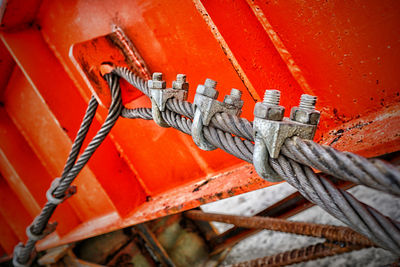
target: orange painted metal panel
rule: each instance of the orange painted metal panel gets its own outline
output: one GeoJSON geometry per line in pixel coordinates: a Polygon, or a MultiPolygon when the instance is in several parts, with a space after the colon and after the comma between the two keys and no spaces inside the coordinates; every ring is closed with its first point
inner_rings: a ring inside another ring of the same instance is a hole
{"type": "MultiPolygon", "coordinates": [[[[81,74],[77,72],[69,57],[70,46],[83,41],[109,33],[113,24],[118,24],[132,40],[152,71],[162,70],[169,85],[175,78],[177,73],[185,72],[191,85],[189,92],[189,99],[193,98],[196,85],[204,82],[206,77],[217,79],[221,93],[220,98],[230,91],[231,87],[244,88],[240,80],[231,68],[228,61],[199,15],[193,3],[187,2],[180,3],[161,1],[157,1],[149,5],[140,1],[132,3],[122,1],[114,2],[109,8],[99,1],[91,5],[84,1],[76,2],[77,6],[83,13],[74,12],[69,1],[51,1],[43,3],[38,19],[43,36],[65,67],[69,69],[78,86],[84,87],[84,95],[89,95],[86,84],[82,80],[81,74]],[[65,28],[67,24],[76,30],[67,33],[65,28]],[[121,15],[121,20],[117,23],[114,18],[117,13],[121,15]],[[89,27],[95,27],[94,31],[84,31],[89,27]],[[132,10],[127,13],[120,13],[120,10],[132,10]],[[130,5],[136,5],[133,10],[130,5]],[[167,32],[172,34],[161,34],[167,32]]],[[[148,194],[153,195],[201,177],[241,162],[235,158],[221,151],[205,152],[195,147],[190,139],[171,129],[162,129],[154,126],[153,122],[140,122],[125,120],[120,120],[112,132],[114,142],[118,143],[121,155],[134,170],[148,194]],[[175,159],[170,156],[172,150],[177,150],[175,155],[179,158],[175,159]],[[159,169],[164,171],[161,179],[159,169]],[[150,154],[155,160],[148,160],[150,154]]],[[[245,93],[244,98],[248,104],[244,109],[245,116],[251,117],[253,101],[249,93],[245,93]]],[[[143,104],[143,99],[137,102],[129,103],[130,107],[143,104]]]]}
{"type": "MultiPolygon", "coordinates": [[[[13,194],[17,195],[30,216],[36,214],[50,179],[59,175],[78,128],[90,95],[107,89],[104,81],[98,80],[99,86],[88,86],[88,81],[93,83],[98,78],[99,66],[103,60],[121,62],[127,60],[118,56],[118,49],[98,37],[109,34],[115,25],[120,27],[132,41],[152,71],[162,71],[169,86],[177,73],[186,73],[190,84],[189,101],[193,99],[195,87],[209,77],[219,81],[220,100],[233,87],[243,90],[245,103],[242,115],[251,120],[255,99],[259,99],[265,89],[274,87],[283,91],[282,102],[288,110],[297,104],[301,92],[313,93],[319,96],[318,108],[322,110],[322,121],[318,132],[320,141],[338,148],[375,156],[399,150],[400,142],[398,132],[400,128],[398,67],[399,55],[399,5],[391,0],[382,5],[373,1],[355,1],[351,3],[308,1],[260,1],[232,0],[180,2],[156,0],[114,1],[29,1],[19,12],[14,7],[20,2],[15,0],[1,6],[5,9],[1,37],[7,50],[0,46],[0,56],[6,58],[0,65],[0,98],[4,105],[0,118],[4,120],[8,132],[1,134],[2,155],[0,166],[13,194]],[[13,140],[22,147],[20,153],[27,152],[23,159],[32,158],[34,175],[30,175],[16,159],[18,154],[15,146],[4,143],[4,139],[13,140]],[[30,180],[41,175],[47,177],[36,185],[30,180]],[[11,69],[16,62],[17,67],[10,80],[11,69]],[[12,183],[12,172],[19,178],[12,183]]],[[[66,202],[75,220],[38,244],[38,248],[42,249],[92,236],[195,207],[208,202],[272,185],[258,178],[251,166],[221,151],[205,152],[198,149],[189,136],[170,129],[160,128],[151,121],[131,120],[121,118],[77,180],[78,194],[66,202]]],[[[150,107],[149,100],[123,81],[123,102],[126,107],[150,107]]],[[[93,136],[106,116],[107,108],[100,107],[89,136],[93,136]]]]}
{"type": "Polygon", "coordinates": [[[59,239],[49,237],[45,239],[38,244],[37,249],[42,250],[57,245],[63,244],[122,228],[167,215],[172,214],[193,208],[206,203],[229,197],[273,185],[273,183],[268,182],[258,177],[252,165],[246,163],[242,163],[213,174],[206,178],[194,181],[178,187],[169,190],[155,196],[129,214],[124,218],[120,218],[114,214],[110,214],[90,221],[85,222],[68,234],[59,239]]]}
{"type": "Polygon", "coordinates": [[[27,211],[22,204],[18,196],[13,193],[12,189],[8,185],[4,178],[0,176],[0,212],[4,218],[7,223],[16,235],[20,241],[26,241],[27,237],[25,231],[26,227],[30,224],[33,218],[27,211]]]}
{"type": "Polygon", "coordinates": [[[0,244],[1,246],[8,255],[12,254],[15,244],[19,243],[18,237],[17,237],[12,229],[5,220],[2,214],[0,214],[0,236],[1,236],[0,240],[0,244]]]}
{"type": "MultiPolygon", "coordinates": [[[[71,142],[62,130],[36,90],[32,87],[24,77],[21,72],[17,70],[11,78],[4,96],[5,107],[9,115],[23,134],[48,171],[53,177],[57,177],[61,172],[68,154],[71,146],[71,142]],[[29,103],[29,105],[21,105],[21,103],[29,103]]],[[[89,168],[84,168],[78,178],[76,184],[84,192],[90,189],[90,194],[78,194],[73,198],[69,200],[72,206],[79,207],[75,210],[83,221],[114,211],[113,205],[106,194],[101,187],[89,168]]]]}
{"type": "MultiPolygon", "coordinates": [[[[61,172],[70,148],[70,141],[64,138],[67,133],[72,141],[85,111],[85,104],[72,82],[65,74],[63,70],[43,41],[38,31],[34,30],[17,34],[8,34],[3,36],[7,43],[13,54],[18,60],[17,62],[34,85],[37,91],[47,102],[54,115],[51,120],[57,120],[62,126],[54,125],[60,138],[69,144],[64,147],[63,157],[54,157],[53,160],[58,160],[51,165],[51,175],[57,177],[61,172]],[[28,42],[37,45],[27,49],[24,44],[28,42]],[[37,59],[35,55],[36,51],[42,51],[41,58],[37,59]]],[[[95,154],[89,163],[97,180],[95,184],[99,181],[111,200],[119,203],[118,210],[123,214],[129,211],[144,201],[145,197],[140,185],[137,181],[127,165],[120,157],[119,153],[108,137],[95,154]],[[128,194],[135,194],[138,198],[132,199],[128,194]],[[110,177],[117,179],[120,183],[115,183],[110,177]]],[[[88,137],[83,146],[85,146],[90,139],[99,128],[99,123],[94,122],[88,137]]],[[[107,212],[107,205],[103,207],[95,200],[99,212],[107,212]]],[[[16,112],[22,116],[24,115],[19,107],[15,106],[16,112]]],[[[48,138],[52,138],[52,133],[48,131],[48,138]]],[[[62,148],[54,145],[54,149],[60,150],[62,148]]],[[[53,139],[55,142],[56,135],[53,139]]]]}
{"type": "MultiPolygon", "coordinates": [[[[2,162],[0,169],[9,184],[24,206],[32,217],[36,216],[40,212],[40,207],[45,204],[46,198],[44,193],[48,188],[52,178],[41,163],[11,120],[4,109],[0,109],[0,148],[2,156],[0,161],[2,162]],[[8,169],[12,166],[13,170],[8,172],[4,170],[8,164],[8,169]],[[13,179],[10,175],[14,175],[13,179]]],[[[80,220],[70,206],[68,202],[59,207],[56,211],[53,218],[54,221],[62,222],[57,229],[58,233],[63,234],[68,232],[79,224],[80,220]]]]}
{"type": "MultiPolygon", "coordinates": [[[[267,88],[279,88],[282,92],[282,102],[288,111],[293,106],[297,105],[300,93],[310,93],[318,96],[317,108],[321,111],[321,119],[316,138],[322,143],[328,144],[343,131],[350,127],[357,127],[359,117],[374,117],[373,112],[384,113],[386,109],[395,109],[400,99],[399,91],[400,83],[396,76],[400,69],[397,63],[400,59],[400,21],[398,17],[400,6],[397,1],[388,1],[383,4],[379,1],[354,1],[350,2],[328,1],[321,3],[317,1],[262,1],[230,0],[210,1],[201,1],[204,7],[200,12],[208,12],[222,36],[242,67],[244,73],[260,94],[267,88]],[[230,23],[233,19],[238,23],[230,23]]],[[[369,142],[351,142],[355,139],[345,134],[334,145],[349,151],[365,153],[364,155],[374,156],[399,150],[398,136],[388,133],[385,137],[385,145],[383,141],[369,142]],[[376,150],[375,143],[383,144],[380,149],[376,150]]],[[[373,140],[381,131],[377,126],[374,131],[366,130],[362,131],[364,136],[370,136],[373,140]]],[[[399,129],[400,125],[397,120],[390,120],[391,129],[399,129]]],[[[381,124],[379,117],[375,116],[374,124],[381,124]]]]}

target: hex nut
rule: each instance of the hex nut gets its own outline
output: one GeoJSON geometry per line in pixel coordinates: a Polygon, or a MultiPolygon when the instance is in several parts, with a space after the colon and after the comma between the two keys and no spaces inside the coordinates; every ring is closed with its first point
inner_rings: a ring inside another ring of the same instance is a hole
{"type": "Polygon", "coordinates": [[[282,106],[275,105],[271,105],[260,102],[259,102],[255,104],[254,113],[255,117],[263,119],[271,120],[276,121],[280,121],[283,119],[284,115],[285,108],[282,106]]]}
{"type": "Polygon", "coordinates": [[[148,83],[148,88],[153,89],[165,89],[166,87],[166,82],[164,81],[149,80],[148,83]]]}
{"type": "Polygon", "coordinates": [[[180,90],[184,90],[188,91],[189,87],[189,84],[187,82],[177,81],[173,81],[173,83],[172,88],[175,89],[180,90]]]}
{"type": "Polygon", "coordinates": [[[224,103],[226,103],[226,104],[234,106],[238,108],[242,108],[244,104],[244,101],[239,98],[235,97],[233,97],[230,95],[226,95],[224,99],[224,103]]]}
{"type": "Polygon", "coordinates": [[[291,111],[290,118],[291,120],[302,123],[306,124],[317,125],[319,121],[320,117],[320,112],[316,110],[305,109],[297,107],[293,107],[291,111]]]}
{"type": "Polygon", "coordinates": [[[217,90],[213,89],[213,88],[202,85],[198,85],[196,92],[196,93],[209,97],[213,99],[217,99],[218,95],[219,94],[217,90]]]}

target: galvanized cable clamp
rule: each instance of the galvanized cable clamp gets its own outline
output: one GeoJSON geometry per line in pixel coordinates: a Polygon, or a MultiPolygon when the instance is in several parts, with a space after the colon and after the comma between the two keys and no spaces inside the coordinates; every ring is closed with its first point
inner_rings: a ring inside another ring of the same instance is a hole
{"type": "Polygon", "coordinates": [[[186,101],[188,92],[189,85],[186,81],[186,74],[178,74],[176,79],[173,83],[172,88],[166,88],[166,82],[162,78],[162,73],[155,72],[157,73],[153,73],[152,80],[148,80],[148,87],[150,91],[150,95],[152,104],[152,111],[153,119],[159,126],[164,127],[170,127],[162,118],[161,112],[165,111],[165,105],[168,99],[173,98],[177,99],[181,101],[186,101]]]}
{"type": "MultiPolygon", "coordinates": [[[[33,233],[32,231],[32,227],[35,223],[37,218],[37,216],[33,223],[26,228],[26,234],[29,240],[36,241],[34,242],[41,240],[53,232],[54,232],[58,224],[57,222],[49,223],[46,226],[42,233],[38,235],[33,233]]],[[[33,261],[36,257],[36,252],[34,249],[31,253],[29,259],[26,263],[23,263],[23,264],[18,261],[19,255],[20,257],[22,253],[22,249],[25,247],[23,243],[19,243],[14,249],[13,256],[13,266],[18,267],[26,267],[31,266],[31,265],[33,261]]]]}
{"type": "Polygon", "coordinates": [[[254,111],[255,118],[253,124],[253,129],[255,144],[253,156],[253,163],[256,171],[263,179],[273,182],[278,182],[283,180],[272,168],[269,164],[269,157],[274,159],[278,158],[282,146],[287,138],[297,136],[303,139],[307,139],[312,140],[314,136],[319,121],[320,115],[319,111],[315,110],[316,97],[308,95],[302,94],[299,107],[292,107],[290,118],[284,118],[284,107],[279,105],[280,99],[280,91],[274,90],[266,90],[263,102],[256,103],[254,111]]]}
{"type": "Polygon", "coordinates": [[[42,233],[38,235],[39,234],[34,234],[32,231],[32,227],[35,223],[35,220],[33,223],[26,228],[26,234],[30,240],[37,241],[41,240],[42,239],[53,232],[54,232],[58,224],[57,222],[49,223],[46,226],[42,233]]]}
{"type": "Polygon", "coordinates": [[[28,261],[25,263],[20,263],[18,260],[19,255],[21,255],[22,251],[23,247],[24,249],[24,244],[21,242],[15,246],[13,253],[13,258],[12,263],[14,267],[27,267],[31,266],[32,263],[36,256],[36,251],[34,250],[32,251],[28,261]]]}
{"type": "Polygon", "coordinates": [[[203,126],[208,126],[213,116],[217,113],[227,113],[231,115],[238,116],[241,114],[241,109],[243,105],[243,100],[241,100],[242,91],[232,88],[230,95],[225,96],[224,101],[222,102],[216,100],[218,96],[218,91],[215,89],[217,82],[207,78],[204,85],[199,85],[197,88],[194,100],[195,112],[191,132],[194,143],[202,150],[210,151],[216,149],[216,147],[209,143],[205,138],[203,134],[203,126]]]}
{"type": "Polygon", "coordinates": [[[50,187],[46,192],[46,197],[49,203],[56,205],[58,205],[76,193],[77,189],[77,187],[75,186],[70,186],[67,190],[62,198],[57,198],[52,194],[59,185],[61,181],[61,178],[57,178],[55,179],[54,179],[50,187]]]}

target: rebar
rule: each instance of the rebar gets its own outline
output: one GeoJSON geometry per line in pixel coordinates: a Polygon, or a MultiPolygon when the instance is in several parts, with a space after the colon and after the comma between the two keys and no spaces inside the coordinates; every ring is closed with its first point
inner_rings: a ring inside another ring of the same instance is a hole
{"type": "Polygon", "coordinates": [[[281,266],[285,266],[293,264],[317,259],[336,255],[346,253],[355,250],[359,250],[365,247],[352,244],[336,244],[328,242],[320,243],[306,247],[284,252],[270,256],[265,257],[231,265],[229,267],[254,267],[267,266],[272,267],[281,266]]]}
{"type": "Polygon", "coordinates": [[[332,241],[347,242],[367,246],[374,246],[374,243],[351,229],[347,227],[319,224],[304,222],[290,221],[282,219],[257,216],[248,217],[244,216],[209,213],[207,213],[197,210],[193,210],[183,213],[186,217],[194,220],[213,221],[231,224],[239,227],[259,229],[264,229],[282,232],[328,239],[332,241]]]}

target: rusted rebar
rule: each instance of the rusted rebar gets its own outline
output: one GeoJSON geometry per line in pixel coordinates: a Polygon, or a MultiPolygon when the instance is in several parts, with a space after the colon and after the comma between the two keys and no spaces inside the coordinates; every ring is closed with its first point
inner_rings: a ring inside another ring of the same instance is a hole
{"type": "Polygon", "coordinates": [[[278,266],[283,266],[317,259],[344,253],[364,248],[364,246],[356,244],[336,244],[329,242],[323,242],[325,243],[320,243],[306,247],[301,248],[292,250],[269,256],[232,265],[230,267],[241,267],[278,266]]]}
{"type": "Polygon", "coordinates": [[[191,210],[184,213],[186,217],[195,220],[214,221],[226,223],[241,227],[247,228],[264,229],[288,233],[324,238],[335,241],[344,242],[366,246],[374,246],[374,244],[367,238],[347,227],[318,224],[304,222],[288,221],[283,219],[255,216],[251,217],[232,215],[207,213],[197,210],[191,210]]]}

